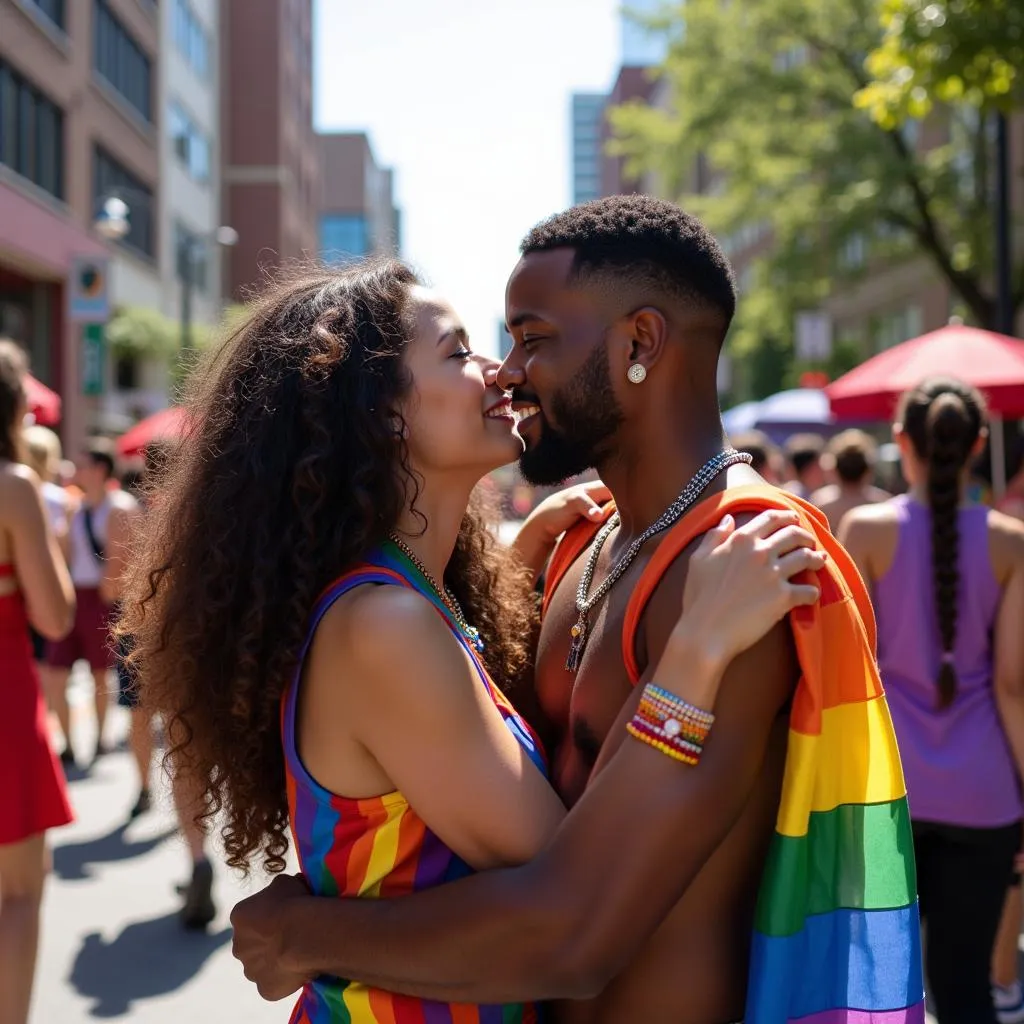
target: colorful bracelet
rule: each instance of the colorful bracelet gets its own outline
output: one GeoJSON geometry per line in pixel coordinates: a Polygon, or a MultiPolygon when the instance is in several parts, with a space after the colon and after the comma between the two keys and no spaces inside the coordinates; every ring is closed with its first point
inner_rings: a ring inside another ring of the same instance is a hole
{"type": "Polygon", "coordinates": [[[698,764],[715,717],[712,713],[699,708],[650,682],[644,688],[639,707],[627,727],[629,734],[672,758],[691,765],[698,764]]]}

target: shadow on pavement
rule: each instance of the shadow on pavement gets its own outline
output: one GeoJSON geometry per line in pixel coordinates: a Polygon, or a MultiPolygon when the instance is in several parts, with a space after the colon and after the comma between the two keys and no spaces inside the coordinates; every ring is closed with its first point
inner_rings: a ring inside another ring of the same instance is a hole
{"type": "Polygon", "coordinates": [[[89,1011],[92,1017],[111,1018],[126,1015],[134,1002],[159,997],[178,990],[197,974],[210,956],[231,940],[231,928],[215,933],[187,932],[182,928],[176,911],[158,918],[128,924],[113,941],[106,941],[98,931],[87,935],[75,959],[69,980],[76,992],[94,1002],[89,1011]]]}
{"type": "Polygon", "coordinates": [[[66,880],[83,880],[93,876],[89,868],[92,864],[122,861],[146,854],[176,834],[177,830],[173,828],[140,839],[127,841],[125,835],[128,824],[123,822],[108,834],[90,840],[56,845],[53,850],[53,871],[59,878],[66,880]]]}

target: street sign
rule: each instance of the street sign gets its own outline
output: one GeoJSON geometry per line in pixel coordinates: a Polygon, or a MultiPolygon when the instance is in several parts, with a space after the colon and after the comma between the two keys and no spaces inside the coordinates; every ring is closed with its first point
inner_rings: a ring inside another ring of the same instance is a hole
{"type": "Polygon", "coordinates": [[[104,389],[105,351],[104,324],[100,323],[90,323],[83,326],[81,359],[82,375],[82,393],[87,396],[97,396],[102,394],[104,389]]]}
{"type": "Polygon", "coordinates": [[[110,313],[109,286],[109,260],[105,257],[86,256],[88,257],[73,257],[68,280],[68,320],[74,323],[104,323],[109,319],[110,313]]]}
{"type": "Polygon", "coordinates": [[[828,314],[818,311],[806,311],[797,313],[795,323],[795,353],[799,359],[807,361],[823,361],[828,359],[832,351],[832,324],[828,314]]]}

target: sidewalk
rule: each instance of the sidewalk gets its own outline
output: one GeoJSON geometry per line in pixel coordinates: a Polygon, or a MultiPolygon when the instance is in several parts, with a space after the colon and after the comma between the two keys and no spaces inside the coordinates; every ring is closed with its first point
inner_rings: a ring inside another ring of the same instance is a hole
{"type": "MultiPolygon", "coordinates": [[[[156,808],[130,825],[126,815],[137,794],[133,763],[127,751],[119,750],[100,761],[92,771],[72,774],[71,794],[77,821],[51,834],[54,869],[46,892],[39,966],[30,1024],[83,1024],[103,1018],[140,1024],[222,1024],[239,1021],[255,1024],[284,1024],[291,1012],[291,1000],[272,1005],[261,1000],[230,953],[229,911],[248,889],[224,867],[217,868],[215,895],[220,913],[206,934],[184,932],[176,918],[180,900],[173,887],[189,876],[187,849],[177,836],[169,794],[159,771],[155,775],[156,808]]],[[[72,689],[77,750],[89,753],[95,748],[90,679],[76,677],[72,689]]],[[[112,707],[108,721],[108,739],[120,740],[127,730],[127,712],[112,707]]],[[[263,885],[261,875],[252,884],[263,885]]]]}

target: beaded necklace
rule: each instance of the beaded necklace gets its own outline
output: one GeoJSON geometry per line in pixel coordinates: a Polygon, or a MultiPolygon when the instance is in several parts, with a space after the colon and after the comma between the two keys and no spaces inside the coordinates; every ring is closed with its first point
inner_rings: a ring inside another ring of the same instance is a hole
{"type": "Polygon", "coordinates": [[[483,653],[484,645],[477,629],[469,625],[458,601],[447,586],[441,587],[410,547],[393,533],[389,535],[389,540],[405,557],[447,608],[459,629],[478,653],[483,653]]]}

